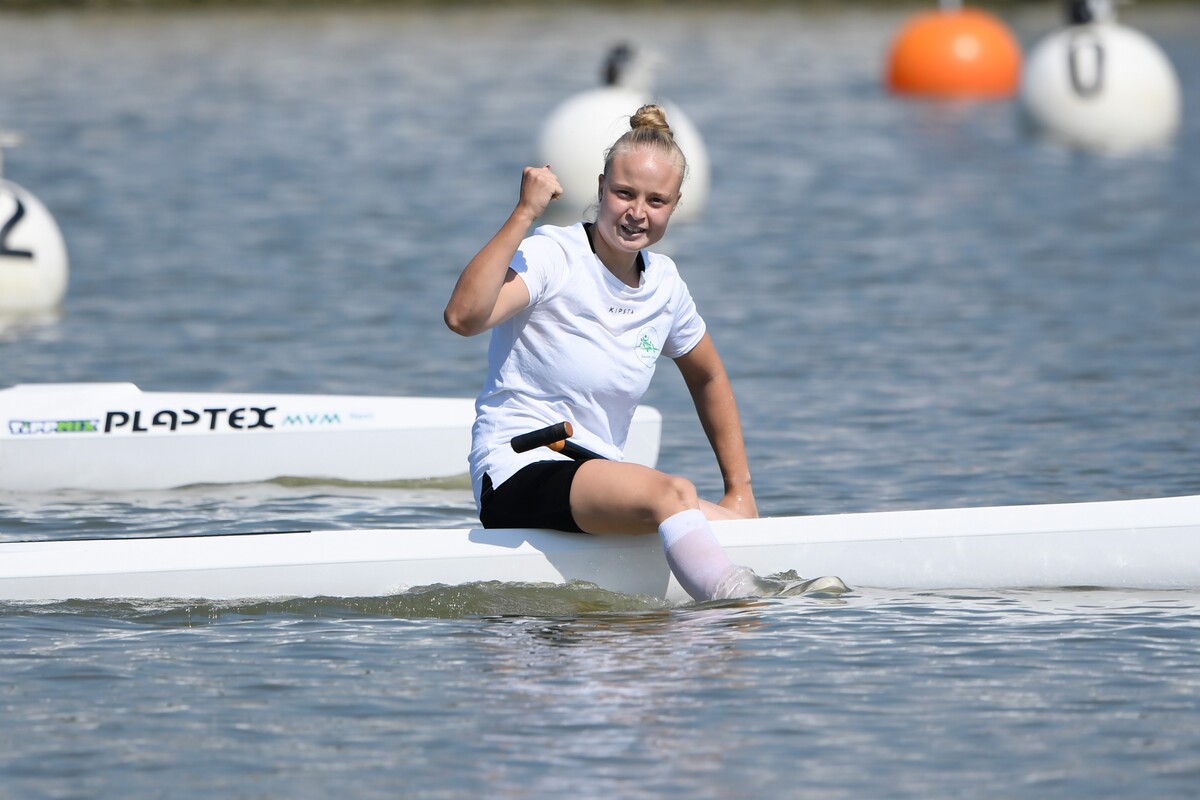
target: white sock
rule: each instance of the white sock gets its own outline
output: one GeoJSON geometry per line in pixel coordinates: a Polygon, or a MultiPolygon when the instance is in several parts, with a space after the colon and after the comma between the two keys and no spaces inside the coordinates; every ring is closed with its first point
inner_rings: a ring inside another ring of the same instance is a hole
{"type": "Polygon", "coordinates": [[[661,523],[658,530],[663,542],[667,562],[676,578],[687,593],[696,600],[711,600],[719,583],[736,566],[718,542],[703,512],[697,509],[677,513],[661,523]]]}

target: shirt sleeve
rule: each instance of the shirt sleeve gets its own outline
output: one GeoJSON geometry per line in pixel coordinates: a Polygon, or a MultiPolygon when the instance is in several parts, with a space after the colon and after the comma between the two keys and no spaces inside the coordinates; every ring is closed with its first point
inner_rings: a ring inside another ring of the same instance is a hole
{"type": "Polygon", "coordinates": [[[673,323],[663,347],[662,354],[671,359],[679,358],[692,350],[702,339],[706,331],[706,324],[698,311],[695,303],[684,281],[676,275],[672,295],[673,323]]]}
{"type": "Polygon", "coordinates": [[[562,247],[547,236],[535,234],[523,240],[509,266],[525,283],[530,297],[529,306],[534,305],[549,296],[561,283],[567,271],[567,259],[562,247]]]}

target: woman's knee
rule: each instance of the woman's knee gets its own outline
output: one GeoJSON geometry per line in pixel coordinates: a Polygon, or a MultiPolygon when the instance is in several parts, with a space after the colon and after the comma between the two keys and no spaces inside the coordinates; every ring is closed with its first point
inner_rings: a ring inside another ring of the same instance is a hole
{"type": "Polygon", "coordinates": [[[662,477],[660,483],[655,492],[660,520],[680,511],[699,507],[699,499],[697,489],[691,481],[683,477],[664,473],[659,473],[662,477]]]}

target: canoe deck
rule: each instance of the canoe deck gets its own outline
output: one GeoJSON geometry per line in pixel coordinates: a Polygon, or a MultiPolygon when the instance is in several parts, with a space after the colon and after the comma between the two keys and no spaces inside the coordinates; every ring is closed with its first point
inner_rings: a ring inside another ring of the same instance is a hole
{"type": "MultiPolygon", "coordinates": [[[[420,586],[488,581],[551,583],[587,581],[612,591],[684,601],[688,599],[668,570],[657,536],[589,536],[538,530],[473,529],[381,529],[0,543],[0,601],[120,598],[241,599],[329,596],[384,596],[420,586]]],[[[1136,589],[1200,589],[1200,496],[1055,505],[887,512],[805,517],[785,517],[718,523],[713,528],[733,559],[765,575],[793,569],[804,576],[836,574],[853,587],[896,589],[976,589],[1094,587],[1136,589]]]]}

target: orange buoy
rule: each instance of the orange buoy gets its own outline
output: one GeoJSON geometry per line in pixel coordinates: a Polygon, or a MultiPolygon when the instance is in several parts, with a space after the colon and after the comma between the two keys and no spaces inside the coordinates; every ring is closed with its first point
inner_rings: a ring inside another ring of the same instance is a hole
{"type": "Polygon", "coordinates": [[[888,88],[895,93],[951,97],[1004,98],[1014,95],[1019,85],[1021,69],[1021,49],[1015,38],[1004,24],[989,13],[974,8],[920,12],[904,26],[893,41],[887,71],[888,88]]]}

